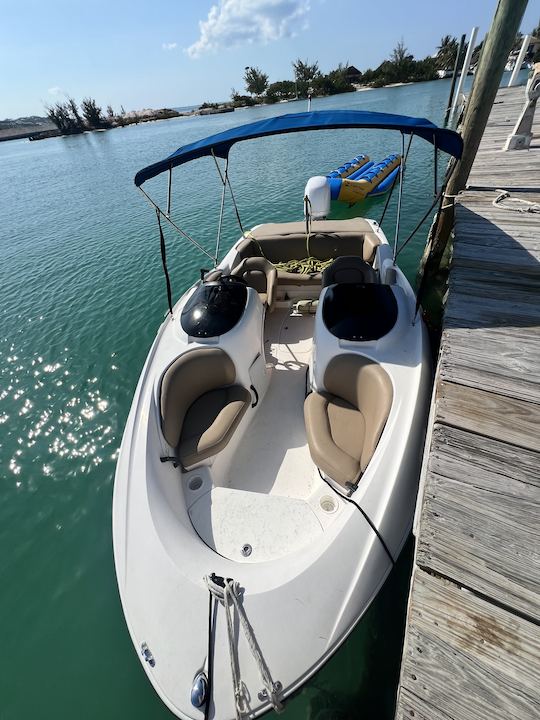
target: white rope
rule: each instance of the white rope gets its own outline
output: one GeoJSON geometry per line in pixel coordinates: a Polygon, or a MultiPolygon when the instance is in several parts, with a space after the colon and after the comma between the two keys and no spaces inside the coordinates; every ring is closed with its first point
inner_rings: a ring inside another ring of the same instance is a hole
{"type": "Polygon", "coordinates": [[[524,199],[511,197],[508,191],[497,189],[498,195],[496,199],[492,202],[492,206],[514,212],[525,213],[540,213],[540,203],[529,201],[524,199]],[[507,199],[509,203],[517,203],[518,207],[513,207],[510,205],[503,205],[502,202],[507,199]]]}
{"type": "Polygon", "coordinates": [[[245,693],[245,686],[241,678],[235,645],[234,626],[231,608],[235,609],[251,652],[256,664],[269,701],[276,712],[282,712],[283,706],[278,697],[280,685],[273,682],[250,625],[243,607],[239,600],[239,583],[230,579],[224,579],[224,587],[217,583],[209,576],[205,576],[205,581],[212,596],[224,605],[226,613],[228,640],[231,669],[237,720],[241,719],[249,710],[245,693]]]}

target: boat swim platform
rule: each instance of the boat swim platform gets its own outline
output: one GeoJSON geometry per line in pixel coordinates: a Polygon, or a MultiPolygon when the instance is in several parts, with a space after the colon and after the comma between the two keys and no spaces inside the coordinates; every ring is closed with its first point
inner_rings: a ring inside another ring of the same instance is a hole
{"type": "Polygon", "coordinates": [[[415,523],[416,546],[396,714],[397,720],[529,720],[540,716],[540,213],[519,213],[492,206],[498,189],[509,190],[512,196],[540,203],[540,123],[537,112],[530,150],[501,151],[525,102],[524,87],[499,89],[465,192],[457,200],[449,288],[415,523]]]}

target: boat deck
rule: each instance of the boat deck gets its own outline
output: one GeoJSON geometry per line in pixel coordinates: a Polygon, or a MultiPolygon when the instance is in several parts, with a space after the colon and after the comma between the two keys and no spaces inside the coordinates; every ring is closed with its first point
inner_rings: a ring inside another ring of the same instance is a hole
{"type": "Polygon", "coordinates": [[[267,354],[266,361],[273,366],[270,385],[260,407],[248,429],[229,471],[229,487],[289,497],[306,498],[313,492],[314,465],[311,460],[306,435],[303,412],[308,364],[311,356],[314,315],[296,315],[288,308],[278,307],[266,318],[265,331],[267,354]]]}
{"type": "Polygon", "coordinates": [[[540,717],[540,470],[540,214],[514,212],[492,205],[500,187],[511,191],[512,197],[540,202],[540,124],[537,113],[531,150],[500,152],[525,102],[524,87],[500,89],[470,177],[469,189],[460,195],[456,209],[454,250],[426,456],[423,493],[419,496],[416,556],[411,589],[396,718],[422,720],[526,720],[540,717]]]}

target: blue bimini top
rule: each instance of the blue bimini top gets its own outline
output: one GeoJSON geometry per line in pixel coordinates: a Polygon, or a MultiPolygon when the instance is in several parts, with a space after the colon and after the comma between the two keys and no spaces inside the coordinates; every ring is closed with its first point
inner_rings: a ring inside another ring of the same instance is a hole
{"type": "Polygon", "coordinates": [[[231,147],[237,142],[274,135],[305,131],[356,128],[368,128],[399,131],[403,133],[416,135],[431,143],[441,150],[457,158],[461,157],[463,146],[462,137],[454,131],[438,127],[427,119],[377,112],[349,110],[330,110],[281,115],[235,127],[179,148],[165,159],[143,168],[136,175],[134,181],[137,186],[158,175],[177,166],[202,157],[214,154],[216,157],[227,158],[231,147]]]}

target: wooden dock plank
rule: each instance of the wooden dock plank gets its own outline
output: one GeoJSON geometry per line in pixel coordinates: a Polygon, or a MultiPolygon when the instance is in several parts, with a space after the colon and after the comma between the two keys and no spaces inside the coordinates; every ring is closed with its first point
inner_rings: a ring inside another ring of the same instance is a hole
{"type": "Polygon", "coordinates": [[[439,708],[435,708],[424,701],[424,699],[415,695],[405,688],[402,688],[400,694],[400,705],[396,716],[396,720],[454,720],[450,716],[445,713],[439,708]]]}
{"type": "Polygon", "coordinates": [[[528,302],[520,302],[514,293],[509,291],[509,298],[507,302],[492,298],[480,291],[473,300],[469,294],[450,293],[445,312],[445,327],[475,327],[479,328],[488,327],[538,327],[538,310],[536,306],[528,302]]]}
{"type": "Polygon", "coordinates": [[[422,512],[422,533],[418,541],[417,563],[485,596],[492,598],[540,622],[540,523],[540,473],[536,453],[526,452],[498,441],[438,424],[434,430],[422,512]],[[510,460],[512,465],[512,477],[504,471],[510,460]]]}
{"type": "Polygon", "coordinates": [[[437,398],[437,419],[442,423],[460,428],[523,448],[540,451],[540,406],[510,397],[502,397],[498,394],[471,387],[465,387],[453,382],[442,381],[438,383],[437,398]]]}
{"type": "Polygon", "coordinates": [[[501,152],[523,106],[523,88],[500,89],[473,167],[468,188],[456,201],[453,253],[437,374],[435,396],[419,512],[416,552],[396,716],[399,720],[527,720],[540,717],[540,395],[540,213],[517,212],[493,203],[499,188],[511,190],[511,196],[540,203],[540,116],[536,117],[532,128],[539,140],[532,142],[530,151],[501,152]]]}
{"type": "Polygon", "coordinates": [[[540,630],[538,626],[460,588],[455,584],[416,568],[414,574],[408,621],[408,639],[402,665],[402,688],[408,695],[409,704],[411,696],[422,698],[424,707],[432,706],[441,717],[449,716],[453,720],[536,720],[540,715],[537,669],[540,665],[540,630]]]}
{"type": "Polygon", "coordinates": [[[484,390],[530,402],[540,403],[540,385],[537,380],[540,376],[540,355],[537,351],[540,344],[540,327],[528,337],[521,334],[517,343],[509,342],[509,337],[504,328],[457,328],[450,330],[445,330],[442,337],[439,376],[441,380],[484,390]]]}

